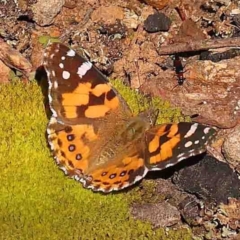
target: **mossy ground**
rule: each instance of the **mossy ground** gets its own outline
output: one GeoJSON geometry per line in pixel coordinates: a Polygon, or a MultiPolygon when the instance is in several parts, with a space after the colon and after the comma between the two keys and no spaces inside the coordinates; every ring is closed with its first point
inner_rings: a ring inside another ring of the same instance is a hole
{"type": "Polygon", "coordinates": [[[0,167],[1,171],[0,178],[0,240],[39,239],[63,240],[82,239],[191,239],[190,233],[186,230],[169,231],[167,235],[163,229],[153,231],[150,224],[132,219],[129,213],[129,200],[125,193],[102,195],[82,188],[78,182],[68,178],[56,167],[48,147],[46,139],[46,127],[48,120],[46,116],[41,88],[35,83],[23,83],[16,81],[10,84],[0,85],[0,134],[1,138],[0,149],[0,167]]]}

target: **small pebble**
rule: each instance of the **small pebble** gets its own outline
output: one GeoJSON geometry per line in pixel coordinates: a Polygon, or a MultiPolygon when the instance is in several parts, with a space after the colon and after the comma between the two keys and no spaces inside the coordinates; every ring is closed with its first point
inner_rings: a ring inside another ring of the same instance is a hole
{"type": "Polygon", "coordinates": [[[144,22],[144,28],[147,32],[152,33],[158,32],[161,31],[168,31],[171,25],[171,20],[165,14],[157,12],[157,13],[150,15],[147,18],[144,22]]]}

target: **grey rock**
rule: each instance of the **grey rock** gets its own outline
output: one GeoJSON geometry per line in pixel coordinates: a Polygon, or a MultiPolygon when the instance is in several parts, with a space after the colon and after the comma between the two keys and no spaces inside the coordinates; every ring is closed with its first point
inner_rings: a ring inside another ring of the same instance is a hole
{"type": "Polygon", "coordinates": [[[65,0],[38,0],[36,4],[32,5],[33,18],[36,23],[41,26],[45,26],[50,25],[54,22],[54,19],[61,10],[65,2],[65,0]]]}

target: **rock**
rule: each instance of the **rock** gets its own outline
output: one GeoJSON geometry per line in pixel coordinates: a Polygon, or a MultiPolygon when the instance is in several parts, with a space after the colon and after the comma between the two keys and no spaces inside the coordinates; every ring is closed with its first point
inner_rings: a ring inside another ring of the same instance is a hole
{"type": "MultiPolygon", "coordinates": [[[[114,74],[111,76],[114,78],[122,78],[127,80],[125,81],[131,81],[131,87],[135,88],[139,88],[147,79],[152,78],[153,74],[160,75],[161,73],[159,66],[156,63],[160,62],[161,56],[158,55],[155,49],[154,43],[149,41],[145,41],[145,34],[149,35],[142,29],[138,28],[137,34],[134,35],[137,37],[130,41],[133,43],[137,40],[143,43],[141,45],[137,44],[133,44],[129,47],[127,52],[123,56],[120,60],[114,63],[114,74]],[[128,76],[129,80],[125,78],[128,76]]],[[[155,37],[152,34],[151,36],[155,37]]]]}
{"type": "MultiPolygon", "coordinates": [[[[238,125],[228,134],[223,144],[223,151],[227,161],[235,168],[239,169],[240,171],[240,150],[239,146],[240,140],[240,125],[238,125]]],[[[240,99],[239,102],[240,104],[240,99]]]]}
{"type": "Polygon", "coordinates": [[[204,51],[200,53],[200,60],[209,60],[213,62],[220,62],[222,60],[226,59],[230,59],[240,55],[240,50],[238,49],[231,49],[221,52],[222,51],[218,52],[204,51]]]}
{"type": "Polygon", "coordinates": [[[207,232],[204,239],[220,239],[239,240],[239,238],[235,238],[235,236],[239,236],[240,222],[240,209],[239,211],[240,204],[240,200],[232,198],[229,198],[227,204],[221,204],[217,206],[205,206],[203,209],[203,217],[201,220],[201,222],[204,227],[205,231],[207,231],[207,232]]]}
{"type": "Polygon", "coordinates": [[[173,180],[178,186],[188,192],[193,193],[199,196],[209,202],[216,203],[227,203],[228,197],[239,198],[240,196],[240,190],[239,192],[240,185],[240,181],[238,178],[236,173],[225,163],[221,162],[214,158],[210,156],[205,156],[203,160],[200,161],[196,164],[185,168],[174,174],[173,180]]]}
{"type": "Polygon", "coordinates": [[[168,5],[170,1],[168,0],[160,0],[162,1],[156,0],[144,0],[144,2],[145,2],[149,5],[160,10],[167,6],[168,5]]]}
{"type": "MultiPolygon", "coordinates": [[[[233,14],[233,21],[236,25],[238,28],[240,25],[240,13],[236,14],[233,14]]],[[[237,9],[238,11],[240,10],[238,9],[237,9]]]]}
{"type": "Polygon", "coordinates": [[[118,18],[118,20],[122,20],[124,17],[124,13],[123,8],[115,6],[111,6],[107,7],[105,6],[101,6],[92,13],[91,18],[93,22],[102,22],[105,24],[114,24],[118,18]]]}
{"type": "Polygon", "coordinates": [[[33,17],[34,21],[39,25],[42,26],[46,26],[52,24],[54,21],[54,19],[61,10],[65,2],[65,0],[38,0],[36,4],[32,5],[33,17]]]}
{"type": "MultiPolygon", "coordinates": [[[[0,55],[0,60],[4,62],[4,64],[11,68],[13,68],[21,72],[25,75],[28,76],[32,69],[32,65],[31,64],[20,52],[16,50],[11,46],[6,43],[0,39],[0,50],[1,48],[0,55]]],[[[6,67],[1,70],[7,71],[6,67]]]]}
{"type": "Polygon", "coordinates": [[[141,21],[141,19],[135,12],[131,11],[126,11],[125,14],[125,16],[122,22],[125,24],[128,29],[136,29],[140,23],[141,21]]]}
{"type": "Polygon", "coordinates": [[[230,198],[227,205],[223,204],[222,203],[219,207],[220,211],[217,212],[215,218],[218,219],[221,225],[227,225],[233,230],[239,230],[240,228],[240,200],[234,199],[235,198],[230,198]]]}
{"type": "Polygon", "coordinates": [[[117,34],[121,36],[122,38],[122,36],[126,36],[127,29],[125,25],[120,22],[120,20],[118,20],[113,24],[103,24],[100,28],[99,30],[101,34],[105,34],[109,36],[113,35],[117,35],[117,34]]]}
{"type": "Polygon", "coordinates": [[[147,32],[152,33],[162,31],[168,31],[170,27],[171,23],[170,17],[169,19],[165,14],[157,12],[157,13],[150,15],[147,18],[144,22],[144,28],[147,32]]]}
{"type": "Polygon", "coordinates": [[[0,83],[5,83],[9,82],[9,80],[10,68],[7,66],[0,60],[0,74],[1,78],[0,83]]]}
{"type": "Polygon", "coordinates": [[[168,227],[178,223],[181,219],[180,214],[177,209],[168,203],[166,202],[160,202],[162,203],[150,204],[137,204],[133,206],[131,212],[134,217],[134,218],[142,220],[151,222],[154,228],[161,227],[168,227]]]}
{"type": "Polygon", "coordinates": [[[238,77],[240,73],[240,56],[233,59],[223,60],[217,64],[210,61],[192,61],[190,60],[186,63],[183,62],[185,82],[182,86],[177,86],[177,77],[175,72],[175,74],[170,71],[158,72],[160,73],[155,72],[157,77],[143,83],[142,88],[146,94],[151,94],[162,97],[164,99],[169,101],[174,105],[182,108],[182,114],[190,116],[195,114],[199,115],[194,120],[194,121],[211,125],[221,128],[231,128],[237,125],[240,120],[240,78],[238,77]]]}
{"type": "Polygon", "coordinates": [[[187,193],[180,190],[169,180],[166,180],[160,178],[156,180],[156,191],[155,195],[164,196],[165,199],[168,199],[168,202],[172,205],[178,208],[179,212],[180,212],[182,217],[188,224],[192,226],[195,225],[199,225],[198,218],[199,218],[200,210],[200,202],[197,198],[196,196],[187,193]]]}
{"type": "Polygon", "coordinates": [[[188,19],[184,21],[183,21],[180,27],[179,31],[175,40],[175,42],[189,42],[191,38],[191,40],[201,40],[206,39],[206,36],[196,23],[192,19],[188,19]]]}

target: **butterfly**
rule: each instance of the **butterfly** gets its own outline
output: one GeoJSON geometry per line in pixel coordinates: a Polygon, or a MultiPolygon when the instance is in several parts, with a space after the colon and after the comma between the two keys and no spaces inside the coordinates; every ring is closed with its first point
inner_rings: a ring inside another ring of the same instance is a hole
{"type": "Polygon", "coordinates": [[[51,43],[46,49],[44,54],[43,65],[47,73],[49,86],[49,102],[52,114],[47,129],[48,141],[58,166],[69,176],[81,182],[84,187],[95,191],[110,192],[114,190],[120,190],[129,186],[144,178],[149,171],[160,170],[172,166],[185,159],[206,151],[206,147],[212,140],[216,132],[214,128],[201,124],[185,122],[164,124],[153,126],[149,120],[149,111],[134,116],[124,99],[111,85],[103,74],[91,63],[66,46],[60,43],[51,43]]]}

